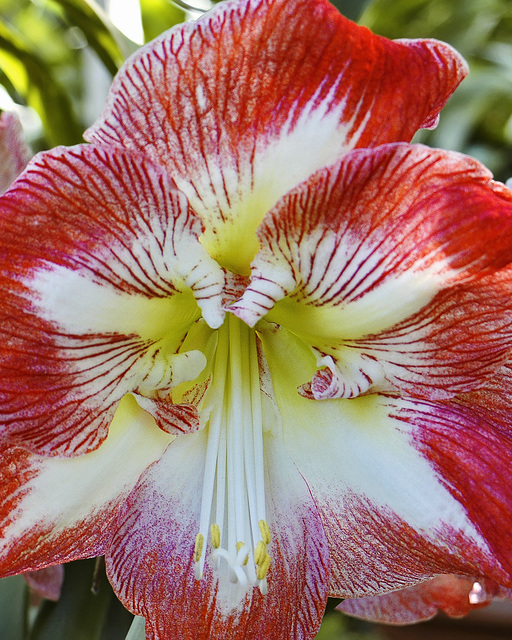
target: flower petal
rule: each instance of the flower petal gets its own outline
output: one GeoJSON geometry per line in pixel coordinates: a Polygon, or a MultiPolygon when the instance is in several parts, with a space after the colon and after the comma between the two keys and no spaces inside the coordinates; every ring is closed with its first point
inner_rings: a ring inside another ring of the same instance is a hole
{"type": "MultiPolygon", "coordinates": [[[[422,310],[387,331],[348,343],[363,358],[380,363],[382,378],[372,388],[426,397],[432,399],[450,398],[459,393],[483,386],[509,357],[512,340],[511,322],[512,318],[512,269],[509,267],[472,283],[456,286],[441,292],[422,310]]],[[[341,358],[346,350],[339,350],[337,354],[341,358]]]]}
{"type": "Polygon", "coordinates": [[[3,112],[0,117],[0,156],[2,160],[0,167],[0,193],[5,192],[16,178],[26,166],[32,154],[30,149],[24,140],[22,127],[16,114],[12,112],[3,112]]]}
{"type": "Polygon", "coordinates": [[[44,598],[54,601],[59,599],[64,578],[64,566],[61,564],[43,568],[39,570],[25,573],[24,577],[31,589],[35,591],[44,598]]]}
{"type": "Polygon", "coordinates": [[[177,439],[158,463],[150,468],[132,494],[122,515],[107,558],[107,566],[112,584],[122,602],[133,612],[146,617],[146,632],[151,640],[179,637],[185,640],[204,640],[215,638],[258,640],[268,637],[285,640],[313,638],[320,624],[325,605],[329,565],[323,530],[307,488],[277,441],[272,438],[267,443],[267,511],[272,537],[269,549],[272,559],[268,577],[268,595],[250,587],[246,590],[229,582],[226,575],[221,580],[209,557],[202,580],[195,580],[193,558],[195,538],[198,530],[206,440],[206,430],[177,439]]]}
{"type": "Polygon", "coordinates": [[[0,470],[0,573],[4,576],[35,569],[80,558],[103,555],[107,549],[114,517],[146,467],[162,455],[172,438],[156,427],[153,419],[139,407],[131,396],[127,396],[119,406],[106,439],[98,449],[83,456],[72,458],[44,457],[16,447],[1,445],[2,463],[0,470]]]}
{"type": "Polygon", "coordinates": [[[471,412],[462,413],[452,406],[374,395],[321,402],[300,397],[294,390],[314,367],[314,360],[300,341],[284,329],[262,332],[265,354],[271,371],[278,407],[283,419],[285,446],[307,483],[321,513],[330,546],[332,574],[331,593],[340,597],[356,597],[382,593],[411,585],[441,573],[484,575],[506,586],[512,585],[509,538],[512,497],[508,480],[511,461],[507,453],[510,448],[508,440],[488,428],[486,437],[479,435],[471,412]]]}
{"type": "Polygon", "coordinates": [[[436,404],[395,401],[396,408],[393,415],[402,422],[404,430],[409,432],[412,444],[427,459],[452,495],[464,508],[472,522],[477,526],[492,552],[506,572],[512,575],[512,560],[510,553],[512,542],[511,514],[512,510],[512,488],[509,481],[512,458],[511,448],[512,438],[512,365],[508,364],[500,369],[495,377],[487,381],[484,388],[460,396],[454,400],[436,404]]]}
{"type": "Polygon", "coordinates": [[[336,609],[344,613],[359,618],[390,624],[411,624],[430,619],[441,610],[453,617],[460,617],[468,614],[471,610],[487,606],[494,598],[503,599],[512,597],[512,590],[506,589],[487,579],[453,575],[439,576],[409,588],[373,597],[344,600],[336,609]]]}
{"type": "Polygon", "coordinates": [[[3,432],[40,452],[81,454],[94,448],[105,437],[108,424],[123,394],[133,392],[148,396],[167,393],[171,387],[197,376],[207,361],[200,351],[175,354],[186,331],[202,315],[215,327],[222,322],[223,273],[197,240],[202,226],[189,210],[184,196],[174,189],[166,173],[143,158],[117,150],[82,145],[69,150],[61,149],[37,157],[12,189],[3,197],[0,209],[0,249],[5,270],[0,283],[3,303],[1,313],[2,352],[0,402],[3,432]]]}
{"type": "Polygon", "coordinates": [[[266,212],[285,193],[316,170],[331,163],[354,146],[366,147],[388,142],[409,140],[421,125],[430,126],[447,99],[468,70],[465,63],[451,47],[435,41],[389,41],[343,18],[326,0],[235,0],[222,3],[196,22],[179,25],[136,53],[116,78],[104,115],[86,134],[86,140],[120,144],[143,152],[167,168],[205,224],[204,242],[209,251],[224,267],[245,274],[258,248],[256,230],[266,212]]]}
{"type": "MultiPolygon", "coordinates": [[[[409,390],[426,378],[425,370],[444,377],[439,387],[452,394],[487,366],[491,372],[510,345],[510,277],[470,288],[472,281],[497,270],[512,260],[512,193],[502,185],[492,182],[490,173],[476,161],[462,155],[414,145],[394,144],[371,150],[354,150],[336,165],[320,171],[284,197],[268,215],[258,232],[261,248],[252,264],[251,284],[230,310],[252,326],[263,316],[291,330],[316,349],[317,366],[326,368],[302,392],[315,398],[352,397],[371,390],[403,388],[404,379],[409,390]],[[457,284],[462,288],[439,293],[457,284]]],[[[422,385],[425,393],[435,393],[434,385],[422,385]]]]}

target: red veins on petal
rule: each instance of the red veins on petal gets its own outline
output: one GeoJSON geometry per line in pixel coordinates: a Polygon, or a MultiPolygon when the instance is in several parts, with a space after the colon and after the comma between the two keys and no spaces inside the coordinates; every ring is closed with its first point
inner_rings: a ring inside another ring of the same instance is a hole
{"type": "Polygon", "coordinates": [[[330,544],[332,567],[330,593],[332,597],[357,598],[403,588],[423,581],[441,573],[453,573],[469,575],[484,573],[501,582],[510,580],[510,575],[499,566],[499,561],[486,549],[482,550],[473,538],[451,524],[442,523],[443,514],[439,514],[439,520],[434,531],[422,531],[396,515],[389,509],[377,505],[350,492],[342,492],[343,500],[332,500],[318,493],[314,485],[312,491],[314,498],[318,501],[322,519],[330,544]]]}
{"type": "MultiPolygon", "coordinates": [[[[124,496],[117,496],[91,517],[68,525],[65,518],[56,527],[56,521],[51,516],[48,522],[31,522],[29,526],[24,526],[24,505],[32,492],[37,489],[37,481],[43,467],[43,459],[30,453],[23,449],[3,444],[0,448],[2,463],[0,467],[0,538],[4,544],[0,554],[0,570],[2,577],[32,570],[36,570],[52,565],[83,558],[103,555],[108,547],[108,535],[109,527],[115,515],[116,507],[124,500],[124,496]],[[11,537],[12,528],[17,530],[16,538],[11,537]]],[[[44,500],[45,496],[39,496],[40,501],[44,500]]],[[[55,501],[56,495],[50,497],[55,501]]]]}
{"type": "Polygon", "coordinates": [[[205,640],[216,638],[258,640],[269,637],[279,640],[311,640],[317,632],[325,607],[329,562],[323,528],[307,487],[278,441],[270,441],[267,452],[266,478],[267,486],[267,511],[272,537],[269,549],[272,559],[268,576],[269,590],[265,597],[256,589],[231,584],[225,575],[222,581],[208,558],[203,579],[194,578],[193,553],[201,498],[203,458],[206,444],[203,431],[190,437],[175,440],[159,462],[148,469],[130,496],[118,521],[118,530],[112,541],[111,550],[107,556],[107,567],[112,584],[122,602],[133,612],[146,617],[146,632],[151,640],[163,640],[178,636],[184,640],[205,640]],[[281,623],[276,627],[276,615],[281,623]]]}
{"type": "MultiPolygon", "coordinates": [[[[2,345],[0,404],[4,434],[40,452],[78,454],[94,449],[106,437],[108,426],[123,395],[130,392],[150,393],[156,387],[172,383],[170,358],[176,349],[165,341],[166,331],[174,328],[178,344],[190,324],[203,313],[219,314],[223,275],[198,242],[201,225],[189,209],[183,195],[173,189],[167,174],[141,157],[121,151],[84,145],[68,150],[61,149],[37,157],[1,203],[0,253],[4,267],[0,282],[2,293],[1,325],[2,345]],[[174,298],[188,295],[187,302],[176,308],[172,306],[174,298]],[[191,294],[182,293],[186,283],[191,294]]],[[[186,375],[191,357],[181,354],[181,369],[186,375]]]]}
{"type": "Polygon", "coordinates": [[[133,397],[126,395],[110,428],[108,436],[99,448],[83,456],[50,456],[34,454],[23,448],[10,445],[4,441],[0,446],[1,463],[0,468],[0,574],[4,576],[83,558],[103,555],[107,552],[117,513],[145,469],[162,456],[172,438],[157,427],[151,416],[138,407],[133,397]]]}
{"type": "MultiPolygon", "coordinates": [[[[477,161],[461,154],[428,148],[421,145],[393,144],[373,149],[355,150],[331,167],[322,169],[284,197],[267,216],[258,233],[266,259],[270,259],[269,253],[280,253],[286,257],[298,288],[293,294],[319,306],[346,303],[361,297],[370,290],[408,270],[422,271],[439,264],[439,275],[446,271],[449,284],[501,268],[512,260],[512,192],[499,183],[493,182],[491,173],[477,161]],[[336,233],[336,240],[329,256],[320,242],[328,231],[336,233]],[[300,263],[291,247],[301,247],[300,263]]],[[[253,278],[257,278],[257,268],[253,268],[253,278]]]]}
{"type": "Polygon", "coordinates": [[[183,435],[187,433],[192,433],[200,428],[200,417],[197,408],[192,404],[173,404],[169,398],[160,399],[147,397],[136,394],[134,394],[136,400],[139,406],[150,414],[155,420],[158,426],[164,431],[173,435],[183,435]]]}
{"type": "Polygon", "coordinates": [[[396,413],[396,417],[412,426],[411,433],[412,443],[429,461],[439,474],[444,484],[457,501],[465,508],[470,518],[486,540],[498,563],[509,577],[496,578],[499,583],[512,588],[512,560],[510,554],[512,542],[512,490],[508,481],[512,460],[512,434],[510,390],[512,383],[511,366],[506,365],[480,390],[461,395],[449,402],[414,406],[408,407],[406,400],[396,413]]]}
{"type": "Polygon", "coordinates": [[[175,27],[133,56],[116,78],[103,117],[85,134],[88,140],[125,146],[146,154],[167,168],[200,216],[215,216],[218,223],[231,217],[233,209],[251,191],[261,189],[270,200],[270,206],[289,189],[322,166],[332,163],[339,155],[356,146],[366,147],[401,140],[408,141],[420,126],[430,126],[447,99],[467,72],[466,64],[450,46],[434,41],[389,41],[345,19],[325,0],[238,0],[221,3],[198,21],[175,27]]]}
{"type": "Polygon", "coordinates": [[[512,340],[511,320],[512,316],[511,270],[508,268],[475,281],[443,290],[424,309],[386,331],[350,342],[350,346],[383,363],[387,380],[380,385],[380,389],[433,399],[444,399],[483,385],[509,357],[512,340]]]}
{"type": "Polygon", "coordinates": [[[453,617],[460,617],[468,614],[471,610],[487,606],[495,598],[499,599],[510,598],[512,594],[511,590],[505,589],[492,581],[482,577],[472,577],[447,574],[438,576],[413,587],[377,596],[346,600],[337,607],[339,611],[359,618],[391,624],[411,624],[431,618],[441,610],[453,617]]]}
{"type": "Polygon", "coordinates": [[[259,230],[260,250],[252,264],[250,285],[230,310],[252,326],[264,315],[302,336],[315,350],[321,368],[311,384],[303,386],[301,392],[313,398],[351,397],[370,391],[397,391],[432,397],[451,396],[481,383],[502,363],[511,344],[510,278],[508,272],[495,273],[512,261],[512,193],[491,179],[490,173],[477,161],[459,154],[429,149],[419,145],[393,144],[369,150],[355,150],[333,166],[320,171],[286,195],[266,216],[259,230]]]}

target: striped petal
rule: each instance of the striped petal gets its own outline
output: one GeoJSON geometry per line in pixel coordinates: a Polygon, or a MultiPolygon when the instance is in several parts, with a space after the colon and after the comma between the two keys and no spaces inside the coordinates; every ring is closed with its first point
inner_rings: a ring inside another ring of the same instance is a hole
{"type": "Polygon", "coordinates": [[[416,145],[394,144],[371,150],[355,150],[334,166],[320,171],[287,195],[270,212],[258,232],[261,249],[252,264],[251,284],[230,310],[252,326],[263,316],[291,330],[314,349],[319,370],[301,392],[317,399],[355,396],[374,390],[398,390],[430,396],[450,395],[480,383],[499,366],[511,345],[510,272],[489,276],[512,260],[512,193],[500,184],[492,182],[490,173],[479,163],[467,157],[416,145]]]}
{"type": "Polygon", "coordinates": [[[4,576],[37,569],[50,564],[57,564],[80,558],[103,555],[107,550],[116,514],[146,467],[162,456],[172,438],[156,426],[154,420],[138,406],[132,397],[127,396],[119,406],[106,439],[98,449],[81,457],[66,458],[41,456],[3,443],[1,447],[2,463],[0,470],[0,574],[4,576]]]}
{"type": "Polygon", "coordinates": [[[23,131],[18,118],[15,113],[9,112],[3,112],[0,117],[0,156],[1,160],[0,169],[0,193],[4,193],[26,166],[32,154],[23,136],[23,131]]]}
{"type": "Polygon", "coordinates": [[[325,608],[329,564],[323,529],[308,489],[279,443],[270,436],[266,443],[267,476],[266,480],[267,512],[272,535],[269,551],[272,557],[268,578],[268,592],[265,596],[251,586],[244,591],[230,581],[210,558],[206,563],[203,577],[199,581],[194,578],[194,545],[198,528],[206,443],[205,430],[176,440],[158,463],[149,469],[131,495],[119,520],[107,562],[110,579],[121,601],[133,612],[146,617],[147,639],[156,640],[178,637],[184,640],[207,640],[214,638],[257,640],[268,637],[277,640],[306,640],[314,638],[325,608]]]}
{"type": "Polygon", "coordinates": [[[510,557],[510,541],[512,502],[508,471],[512,462],[509,429],[489,412],[488,421],[479,418],[471,401],[463,409],[454,402],[436,403],[374,394],[357,398],[319,402],[297,396],[295,389],[314,368],[314,360],[301,341],[285,330],[262,332],[265,351],[271,372],[278,406],[283,419],[285,446],[307,483],[321,515],[329,542],[331,557],[331,595],[339,597],[362,597],[407,587],[441,573],[450,573],[485,576],[507,587],[512,586],[512,563],[510,557]]]}
{"type": "Polygon", "coordinates": [[[409,140],[419,127],[433,125],[436,116],[467,70],[465,63],[449,46],[435,41],[388,41],[343,18],[326,0],[233,0],[222,3],[196,22],[177,26],[138,52],[116,78],[103,117],[86,133],[86,140],[119,144],[143,152],[166,167],[205,224],[204,245],[223,266],[245,275],[258,248],[256,230],[266,212],[281,196],[316,170],[331,163],[354,146],[368,147],[387,142],[409,140]]]}
{"type": "Polygon", "coordinates": [[[202,226],[188,208],[186,200],[173,186],[165,172],[138,156],[118,150],[83,145],[69,150],[61,149],[37,157],[0,204],[0,250],[5,267],[0,282],[2,301],[0,329],[1,335],[0,410],[3,434],[38,452],[78,454],[94,449],[105,438],[109,423],[122,396],[132,392],[158,402],[179,382],[194,379],[206,364],[206,357],[197,350],[176,354],[185,333],[201,315],[213,326],[221,324],[224,313],[221,307],[224,273],[208,255],[198,240],[202,226]]]}
{"type": "Polygon", "coordinates": [[[411,624],[430,619],[441,611],[452,617],[466,616],[470,611],[489,605],[493,599],[512,599],[512,590],[504,588],[488,579],[453,575],[442,575],[409,588],[373,597],[344,600],[336,609],[344,613],[358,618],[390,624],[411,624]]]}

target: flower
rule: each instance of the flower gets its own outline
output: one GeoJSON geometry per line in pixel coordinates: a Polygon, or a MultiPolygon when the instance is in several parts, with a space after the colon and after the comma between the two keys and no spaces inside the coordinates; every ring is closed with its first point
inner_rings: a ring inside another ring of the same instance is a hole
{"type": "Polygon", "coordinates": [[[325,0],[233,0],[221,4],[195,23],[176,27],[136,53],[115,79],[103,117],[85,134],[89,143],[39,154],[0,201],[2,320],[1,397],[0,571],[5,575],[104,553],[110,580],[123,604],[146,619],[147,638],[312,638],[318,629],[327,597],[368,598],[449,573],[483,578],[512,587],[510,548],[510,397],[512,194],[476,161],[463,156],[407,143],[418,127],[434,125],[440,109],[465,74],[467,66],[449,46],[433,41],[389,41],[345,20],[325,0]]]}

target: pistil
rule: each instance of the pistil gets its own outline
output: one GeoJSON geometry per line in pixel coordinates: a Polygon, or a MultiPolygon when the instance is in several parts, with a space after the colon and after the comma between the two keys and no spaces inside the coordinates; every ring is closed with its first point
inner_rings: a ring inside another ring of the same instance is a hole
{"type": "Polygon", "coordinates": [[[218,342],[210,387],[212,409],[208,425],[208,437],[199,528],[194,549],[195,575],[198,580],[202,577],[207,554],[210,553],[214,568],[242,587],[259,587],[263,594],[267,591],[266,578],[271,561],[267,548],[271,541],[271,533],[266,521],[265,506],[263,432],[263,417],[256,333],[235,316],[227,314],[225,323],[218,331],[218,342]]]}

